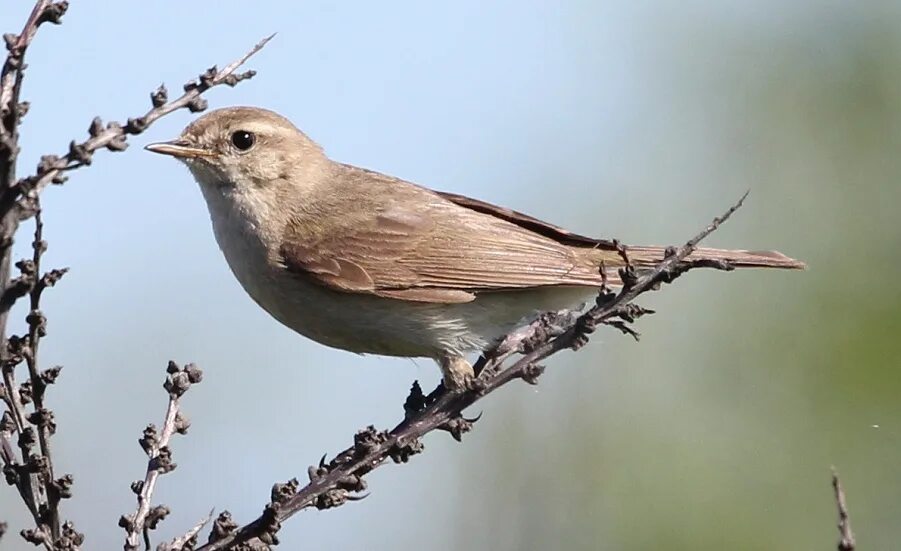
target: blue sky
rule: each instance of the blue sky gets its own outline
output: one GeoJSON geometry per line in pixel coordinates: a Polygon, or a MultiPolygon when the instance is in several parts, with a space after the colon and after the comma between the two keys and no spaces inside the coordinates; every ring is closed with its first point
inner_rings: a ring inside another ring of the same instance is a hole
{"type": "MultiPolygon", "coordinates": [[[[224,66],[273,31],[278,36],[246,65],[259,75],[231,90],[217,89],[207,96],[211,106],[256,105],[283,113],[339,160],[517,208],[586,234],[660,243],[683,240],[754,184],[750,205],[714,242],[797,253],[807,241],[778,222],[794,215],[807,188],[781,187],[755,156],[770,143],[743,102],[767,83],[764,60],[781,55],[769,42],[827,48],[832,31],[860,15],[823,2],[810,19],[810,1],[787,7],[774,2],[687,3],[499,2],[223,2],[215,1],[73,2],[62,26],[42,28],[30,52],[24,97],[33,103],[22,130],[22,174],[44,153],[64,152],[70,139],[83,137],[93,116],[122,121],[149,108],[149,92],[164,81],[174,97],[182,84],[213,63],[224,66]],[[702,29],[715,29],[733,38],[725,45],[702,29]],[[748,86],[735,93],[728,81],[748,79],[748,86]]],[[[99,153],[92,167],[73,173],[68,184],[45,192],[47,263],[73,268],[58,288],[47,294],[44,306],[50,321],[42,362],[65,365],[59,388],[49,395],[61,424],[55,442],[61,468],[75,472],[77,504],[66,509],[99,549],[121,542],[115,519],[135,506],[127,484],[142,475],[143,454],[135,443],[144,424],[162,419],[166,397],[160,386],[167,360],[194,361],[206,370],[206,379],[184,401],[193,431],[174,445],[178,470],[162,479],[156,498],[175,509],[161,533],[175,535],[215,506],[246,522],[259,513],[273,482],[304,475],[307,465],[349,444],[353,432],[366,425],[392,426],[413,378],[433,385],[439,377],[431,362],[356,356],[322,347],[288,331],[257,308],[234,281],[213,239],[205,206],[196,185],[181,164],[141,150],[146,143],[172,138],[194,117],[185,110],[154,125],[123,154],[99,153]]],[[[372,497],[334,512],[302,514],[283,529],[285,547],[344,549],[412,548],[420,538],[438,538],[434,549],[455,547],[449,519],[465,508],[481,461],[515,451],[498,438],[527,418],[535,439],[572,413],[560,402],[563,390],[607,395],[617,383],[637,385],[621,399],[673,404],[672,393],[691,383],[692,366],[671,373],[596,375],[553,374],[536,392],[519,388],[484,406],[489,413],[463,449],[441,436],[427,440],[428,453],[402,468],[389,467],[371,477],[372,497]],[[390,526],[405,527],[395,540],[390,526]]],[[[658,302],[683,307],[702,296],[711,307],[739,289],[749,305],[764,300],[763,289],[783,279],[757,276],[701,277],[679,297],[658,302]]],[[[636,350],[605,333],[590,353],[560,363],[591,367],[609,343],[614,357],[658,365],[669,346],[689,340],[685,324],[636,350]]],[[[21,1],[0,15],[3,30],[18,29],[29,8],[21,1]]],[[[508,493],[541,474],[537,468],[509,481],[480,481],[508,493]]],[[[0,496],[3,513],[15,509],[6,490],[0,496]]],[[[653,431],[668,432],[657,420],[643,419],[653,431]]],[[[680,402],[687,419],[703,412],[680,402]]],[[[769,338],[760,324],[753,326],[761,339],[769,338]]],[[[667,327],[653,319],[647,329],[667,327]]]]}

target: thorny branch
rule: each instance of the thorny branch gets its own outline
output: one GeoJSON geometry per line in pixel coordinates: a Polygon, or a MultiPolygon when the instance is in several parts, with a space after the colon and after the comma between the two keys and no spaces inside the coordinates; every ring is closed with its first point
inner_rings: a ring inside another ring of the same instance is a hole
{"type": "Polygon", "coordinates": [[[681,247],[668,249],[664,259],[651,270],[638,275],[628,261],[628,249],[620,245],[620,252],[628,266],[620,271],[623,287],[616,293],[605,286],[601,289],[594,306],[581,315],[571,311],[546,314],[525,328],[512,333],[481,357],[475,367],[478,376],[471,389],[461,392],[448,392],[440,384],[429,396],[424,396],[418,383],[414,383],[405,405],[406,418],[390,431],[380,431],[370,426],[356,433],[353,445],[339,453],[330,461],[323,460],[308,470],[310,482],[301,487],[297,479],[273,486],[271,498],[260,517],[239,529],[226,511],[214,523],[209,542],[197,551],[211,551],[229,549],[267,549],[278,542],[276,534],[282,522],[305,508],[327,509],[365,497],[366,483],[363,476],[390,460],[396,463],[408,462],[410,457],[423,451],[422,436],[437,429],[446,431],[459,441],[478,419],[466,419],[462,411],[495,390],[517,378],[534,385],[545,368],[538,363],[563,349],[580,349],[599,325],[610,325],[636,338],[639,334],[630,326],[636,319],[652,312],[633,303],[638,296],[670,282],[691,269],[702,267],[730,270],[734,267],[726,262],[696,261],[687,259],[700,241],[714,231],[742,205],[747,193],[737,203],[681,247]],[[517,354],[522,356],[508,364],[507,360],[517,354]]]}
{"type": "MultiPolygon", "coordinates": [[[[244,55],[221,70],[214,66],[184,85],[182,94],[170,102],[167,89],[162,85],[150,95],[152,107],[141,116],[130,118],[123,124],[114,121],[104,124],[99,117],[94,118],[83,141],[72,140],[63,155],[43,155],[34,174],[17,179],[17,162],[20,151],[18,128],[30,105],[19,98],[25,68],[25,54],[43,23],[59,24],[69,5],[66,1],[37,0],[20,33],[3,35],[8,53],[0,74],[0,378],[0,399],[5,407],[0,420],[0,461],[6,482],[15,487],[35,522],[33,527],[20,532],[24,539],[49,551],[79,549],[84,539],[70,523],[61,521],[59,506],[61,500],[71,497],[72,475],[57,477],[52,459],[50,439],[57,429],[54,414],[46,405],[45,391],[59,376],[61,367],[41,369],[38,360],[39,343],[46,333],[47,320],[40,308],[42,293],[66,274],[66,269],[43,270],[41,260],[47,246],[43,233],[39,195],[48,183],[62,184],[69,171],[92,164],[94,152],[104,148],[114,152],[126,149],[128,136],[139,134],[157,120],[179,109],[199,112],[208,108],[203,94],[211,88],[222,85],[232,86],[255,75],[254,71],[236,72],[240,66],[267,44],[271,36],[263,40],[244,55]],[[35,228],[31,257],[15,263],[19,275],[12,279],[12,246],[21,222],[34,217],[35,228]],[[7,322],[12,306],[28,296],[27,333],[21,336],[7,334],[7,322]],[[24,363],[27,369],[26,381],[18,383],[15,369],[24,363]]],[[[147,449],[155,468],[148,471],[139,493],[138,509],[133,517],[134,525],[149,547],[146,530],[163,518],[159,510],[149,508],[152,490],[168,450],[165,443],[157,443],[147,449]]],[[[160,441],[167,441],[172,431],[181,426],[176,396],[171,402],[160,441]]],[[[181,548],[194,538],[189,536],[171,543],[181,548]]],[[[170,373],[170,379],[179,379],[182,375],[170,373]]],[[[148,443],[152,435],[145,434],[148,443]]]]}

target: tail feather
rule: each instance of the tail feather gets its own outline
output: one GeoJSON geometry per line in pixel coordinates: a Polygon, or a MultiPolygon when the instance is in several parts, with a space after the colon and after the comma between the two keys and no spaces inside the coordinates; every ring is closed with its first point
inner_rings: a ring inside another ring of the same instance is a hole
{"type": "MultiPolygon", "coordinates": [[[[776,251],[763,251],[733,250],[709,248],[698,248],[687,259],[692,260],[714,260],[725,261],[737,267],[751,267],[789,269],[805,269],[807,264],[776,251]]],[[[628,246],[627,251],[632,261],[639,266],[653,264],[663,259],[666,248],[653,246],[628,246]]]]}

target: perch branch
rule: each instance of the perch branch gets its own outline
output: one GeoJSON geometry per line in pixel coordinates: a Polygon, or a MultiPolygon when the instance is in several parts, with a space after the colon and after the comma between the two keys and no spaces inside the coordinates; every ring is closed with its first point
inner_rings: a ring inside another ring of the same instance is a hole
{"type": "MultiPolygon", "coordinates": [[[[669,249],[664,258],[652,269],[639,275],[629,263],[621,272],[623,286],[617,294],[605,286],[601,290],[594,306],[581,315],[571,311],[545,314],[525,328],[513,332],[484,354],[474,366],[478,375],[470,389],[462,392],[448,392],[440,385],[426,397],[415,381],[405,404],[405,419],[390,431],[380,431],[371,426],[359,431],[354,438],[354,445],[339,453],[329,462],[323,457],[319,464],[308,469],[310,482],[301,487],[297,479],[273,486],[269,502],[260,517],[244,526],[236,527],[226,512],[219,517],[229,520],[224,530],[216,521],[208,543],[200,547],[198,551],[234,549],[243,544],[272,545],[278,543],[277,532],[283,522],[304,508],[326,509],[365,497],[366,483],[362,476],[391,460],[401,464],[424,449],[420,438],[437,429],[448,431],[458,442],[478,419],[466,419],[462,411],[495,390],[515,379],[535,384],[545,368],[537,363],[564,349],[578,349],[586,343],[591,333],[600,325],[610,325],[637,336],[630,326],[636,318],[652,312],[632,303],[638,296],[672,281],[689,270],[702,267],[729,270],[734,267],[726,262],[699,262],[687,259],[700,241],[714,231],[742,205],[747,193],[738,202],[681,247],[669,249]],[[518,353],[523,355],[507,366],[505,360],[518,353]]],[[[628,259],[628,249],[621,246],[621,254],[628,259]]]]}

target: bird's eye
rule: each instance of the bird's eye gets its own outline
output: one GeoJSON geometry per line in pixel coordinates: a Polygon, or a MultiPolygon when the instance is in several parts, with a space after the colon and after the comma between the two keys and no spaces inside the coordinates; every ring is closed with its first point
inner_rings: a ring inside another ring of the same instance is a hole
{"type": "Polygon", "coordinates": [[[246,151],[253,147],[255,140],[255,135],[249,131],[239,130],[232,133],[231,138],[232,143],[239,151],[246,151]]]}

